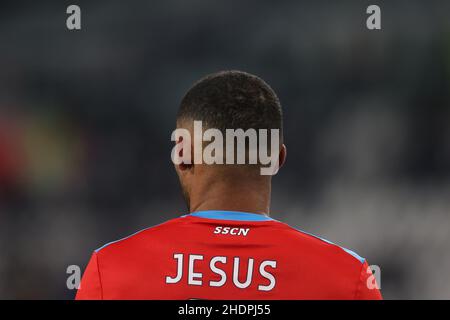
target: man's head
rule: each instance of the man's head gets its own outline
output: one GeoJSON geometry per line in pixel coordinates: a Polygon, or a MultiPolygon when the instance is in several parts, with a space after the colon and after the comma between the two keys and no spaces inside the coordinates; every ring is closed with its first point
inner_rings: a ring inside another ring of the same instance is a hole
{"type": "MultiPolygon", "coordinates": [[[[270,130],[278,129],[277,149],[269,145],[268,156],[272,149],[277,150],[276,158],[278,167],[285,163],[286,149],[282,142],[282,114],[281,105],[277,96],[270,86],[258,77],[241,71],[223,71],[206,76],[198,81],[186,94],[181,102],[177,118],[177,128],[187,129],[194,138],[194,121],[202,121],[202,130],[213,129],[218,129],[225,138],[227,129],[240,129],[246,131],[250,129],[258,132],[264,129],[268,132],[267,137],[270,142],[270,130]]],[[[270,184],[270,177],[260,175],[258,169],[261,163],[258,155],[258,162],[254,164],[224,164],[219,164],[209,165],[205,164],[183,163],[176,165],[176,170],[179,177],[185,197],[188,203],[196,186],[207,183],[208,185],[222,183],[245,185],[260,184],[264,181],[270,184]]],[[[248,147],[245,151],[245,157],[248,161],[250,152],[248,147]]],[[[191,142],[191,153],[194,154],[196,146],[191,142]]],[[[223,155],[227,154],[224,149],[223,155]]]]}

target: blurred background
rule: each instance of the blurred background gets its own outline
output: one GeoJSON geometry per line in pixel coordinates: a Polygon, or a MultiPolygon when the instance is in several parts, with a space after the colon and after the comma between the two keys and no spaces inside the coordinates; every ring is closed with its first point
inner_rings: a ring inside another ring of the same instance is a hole
{"type": "Polygon", "coordinates": [[[185,207],[170,158],[172,132],[179,101],[194,81],[206,74],[226,69],[239,69],[261,76],[276,90],[284,107],[285,139],[288,149],[287,164],[274,179],[272,217],[351,249],[381,268],[381,291],[386,299],[450,299],[450,116],[450,1],[283,1],[243,0],[211,1],[202,0],[128,1],[19,1],[2,1],[0,8],[0,299],[72,299],[76,293],[66,288],[66,266],[75,264],[84,269],[94,249],[144,228],[184,214],[185,207]],[[369,31],[366,27],[366,8],[370,3],[381,6],[382,31],[369,31]],[[71,3],[81,6],[82,31],[69,31],[66,27],[66,9],[71,3]]]}

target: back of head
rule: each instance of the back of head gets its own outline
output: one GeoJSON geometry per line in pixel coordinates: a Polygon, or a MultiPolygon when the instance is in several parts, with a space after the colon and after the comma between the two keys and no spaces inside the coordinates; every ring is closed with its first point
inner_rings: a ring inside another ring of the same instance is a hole
{"type": "Polygon", "coordinates": [[[177,122],[188,120],[197,120],[202,121],[205,127],[218,129],[224,132],[227,129],[278,129],[282,132],[282,112],[280,103],[277,96],[270,86],[257,76],[247,73],[239,71],[223,71],[206,76],[198,81],[186,94],[182,100],[177,117],[177,122]]]}

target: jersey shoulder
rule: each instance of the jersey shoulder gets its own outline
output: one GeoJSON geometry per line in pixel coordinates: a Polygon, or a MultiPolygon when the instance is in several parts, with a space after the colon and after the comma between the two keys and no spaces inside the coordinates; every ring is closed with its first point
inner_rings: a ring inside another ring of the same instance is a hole
{"type": "Polygon", "coordinates": [[[98,248],[94,250],[95,254],[103,256],[107,256],[112,254],[116,254],[124,252],[131,252],[151,245],[155,245],[155,241],[148,241],[156,238],[170,238],[171,234],[168,230],[173,230],[173,227],[178,226],[183,223],[184,219],[180,217],[169,220],[157,225],[148,227],[132,234],[117,240],[109,242],[98,248]]]}
{"type": "Polygon", "coordinates": [[[360,266],[365,263],[366,259],[362,257],[355,252],[319,236],[301,230],[293,227],[285,223],[278,221],[282,228],[286,234],[286,240],[291,241],[299,246],[299,248],[307,248],[319,256],[330,257],[336,260],[333,262],[342,261],[347,261],[355,263],[356,266],[360,266]]]}

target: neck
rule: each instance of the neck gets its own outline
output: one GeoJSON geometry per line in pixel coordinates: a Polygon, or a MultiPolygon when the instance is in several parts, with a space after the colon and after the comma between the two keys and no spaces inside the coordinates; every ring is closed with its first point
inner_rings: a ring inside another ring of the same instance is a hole
{"type": "Polygon", "coordinates": [[[205,179],[200,182],[194,183],[190,193],[190,212],[213,210],[236,211],[248,212],[269,215],[270,205],[270,199],[271,187],[270,178],[264,177],[255,181],[247,182],[241,181],[245,179],[238,180],[230,179],[221,179],[216,177],[213,179],[205,179]]]}

